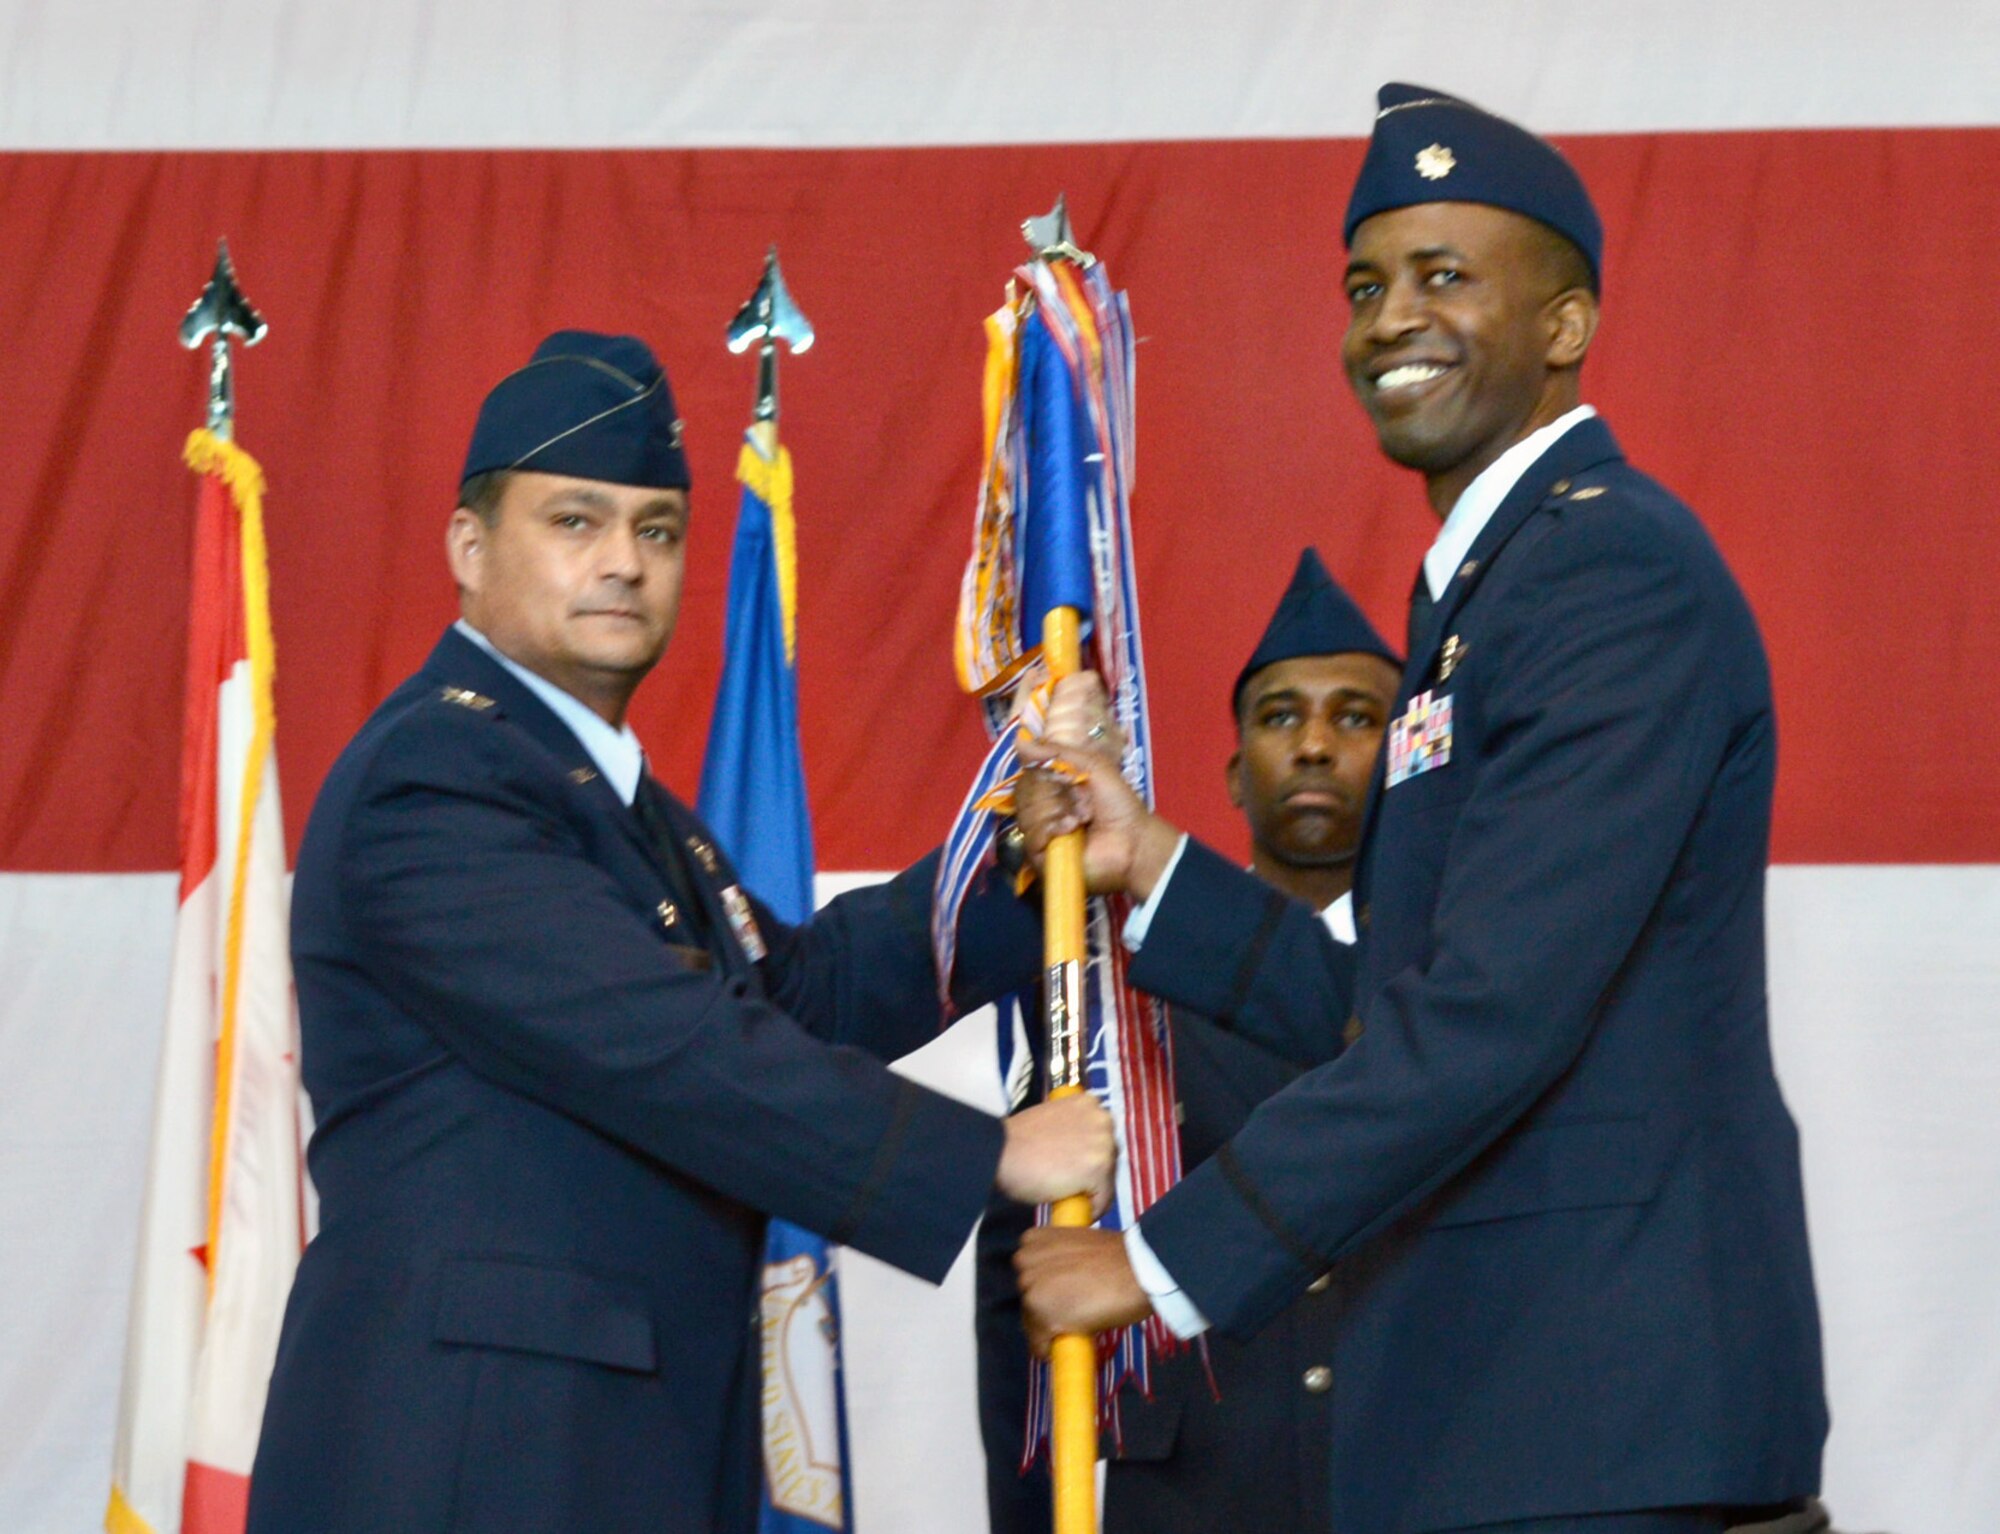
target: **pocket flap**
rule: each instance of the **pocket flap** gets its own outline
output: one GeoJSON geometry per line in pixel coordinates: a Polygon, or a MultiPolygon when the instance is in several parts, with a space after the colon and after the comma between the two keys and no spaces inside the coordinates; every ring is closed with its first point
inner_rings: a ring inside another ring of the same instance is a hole
{"type": "Polygon", "coordinates": [[[439,1305],[433,1335],[438,1341],[517,1350],[585,1361],[632,1372],[651,1373],[657,1369],[655,1330],[650,1305],[632,1286],[569,1269],[509,1259],[460,1257],[446,1259],[441,1271],[439,1305]]]}
{"type": "Polygon", "coordinates": [[[1544,1212],[1645,1203],[1656,1195],[1664,1176],[1664,1163],[1645,1115],[1543,1124],[1505,1138],[1439,1194],[1429,1226],[1445,1228],[1544,1212]]]}

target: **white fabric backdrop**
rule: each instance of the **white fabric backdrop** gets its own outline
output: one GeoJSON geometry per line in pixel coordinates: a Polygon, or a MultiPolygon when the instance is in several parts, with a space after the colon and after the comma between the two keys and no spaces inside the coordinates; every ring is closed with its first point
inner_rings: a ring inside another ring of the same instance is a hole
{"type": "Polygon", "coordinates": [[[1552,133],[1790,127],[1982,124],[2000,121],[2000,10],[1979,0],[1814,0],[1692,0],[1640,7],[1593,0],[1433,0],[1432,4],[1362,6],[1346,0],[1109,0],[980,5],[963,0],[782,0],[662,4],[655,0],[345,0],[339,5],[289,0],[5,0],[0,5],[0,148],[801,146],[1105,141],[1362,134],[1376,86],[1389,78],[1438,83],[1552,133]]]}
{"type": "Polygon", "coordinates": [[[0,874],[0,1297],[0,1529],[28,1534],[79,1534],[99,1528],[109,1487],[111,1453],[158,1057],[164,1021],[178,875],[42,875],[0,874]]]}

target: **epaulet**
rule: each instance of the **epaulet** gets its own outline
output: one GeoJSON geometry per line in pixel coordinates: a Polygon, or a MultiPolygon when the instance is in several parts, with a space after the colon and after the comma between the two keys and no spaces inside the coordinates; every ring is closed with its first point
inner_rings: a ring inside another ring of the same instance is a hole
{"type": "Polygon", "coordinates": [[[1574,484],[1568,477],[1555,481],[1549,488],[1548,494],[1551,498],[1575,502],[1592,500],[1606,493],[1606,487],[1601,484],[1574,484]]]}
{"type": "Polygon", "coordinates": [[[477,712],[482,713],[495,708],[495,700],[471,689],[450,685],[440,688],[441,700],[477,712]]]}

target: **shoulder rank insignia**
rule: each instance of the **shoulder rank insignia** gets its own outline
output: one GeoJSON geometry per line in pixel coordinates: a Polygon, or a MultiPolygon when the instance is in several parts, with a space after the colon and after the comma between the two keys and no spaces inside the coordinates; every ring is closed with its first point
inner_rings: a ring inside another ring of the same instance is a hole
{"type": "Polygon", "coordinates": [[[440,690],[443,701],[459,705],[475,711],[484,711],[494,706],[494,700],[469,689],[453,686],[445,686],[440,690]]]}
{"type": "Polygon", "coordinates": [[[572,783],[580,786],[585,785],[596,779],[598,775],[596,771],[586,766],[581,766],[571,770],[567,775],[572,783]]]}
{"type": "Polygon", "coordinates": [[[768,952],[748,900],[739,885],[731,884],[721,891],[721,900],[732,930],[739,944],[752,963],[762,962],[768,952]]]}
{"type": "Polygon", "coordinates": [[[1392,789],[1409,779],[1448,764],[1451,758],[1453,704],[1450,695],[1440,696],[1428,690],[1411,698],[1407,713],[1391,723],[1388,737],[1386,787],[1392,789]]]}
{"type": "Polygon", "coordinates": [[[1440,652],[1438,678],[1440,682],[1448,681],[1470,648],[1456,635],[1451,635],[1446,639],[1440,652]]]}

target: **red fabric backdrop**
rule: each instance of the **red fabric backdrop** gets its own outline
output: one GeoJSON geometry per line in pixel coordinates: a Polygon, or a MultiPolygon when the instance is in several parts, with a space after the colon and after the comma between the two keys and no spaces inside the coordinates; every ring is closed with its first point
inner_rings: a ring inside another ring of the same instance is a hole
{"type": "MultiPolygon", "coordinates": [[[[1414,478],[1385,466],[1337,375],[1340,200],[1359,160],[1358,140],[798,152],[122,153],[0,156],[0,197],[12,247],[0,270],[0,409],[9,448],[0,487],[0,868],[109,871],[171,868],[192,485],[178,447],[201,414],[205,367],[172,339],[224,233],[273,332],[239,370],[240,440],[267,468],[278,658],[279,753],[293,843],[321,777],[345,739],[454,614],[440,546],[463,443],[482,390],[559,324],[635,330],[656,343],[673,375],[695,456],[697,528],[681,634],[634,716],[662,776],[692,791],[715,681],[734,489],[728,478],[753,374],[720,340],[773,237],[821,343],[784,371],[785,430],[799,467],[802,725],[823,869],[899,865],[940,835],[984,744],[974,711],[951,682],[949,631],[977,476],[980,327],[1022,246],[1000,209],[1027,215],[1067,191],[1080,234],[1130,292],[1140,336],[1136,540],[1166,807],[1202,836],[1242,844],[1220,777],[1232,739],[1225,694],[1304,542],[1313,541],[1390,635],[1432,523],[1414,478]]],[[[1776,855],[1786,861],[2000,861],[2000,810],[1978,769],[2000,746],[1991,669],[2000,622],[1985,576],[2000,560],[1991,442],[2000,375],[1991,308],[2000,284],[2000,130],[1624,135],[1567,141],[1608,223],[1607,318],[1585,384],[1636,460],[1690,499],[1714,530],[1761,616],[1775,667],[1783,736],[1776,855]]]]}

